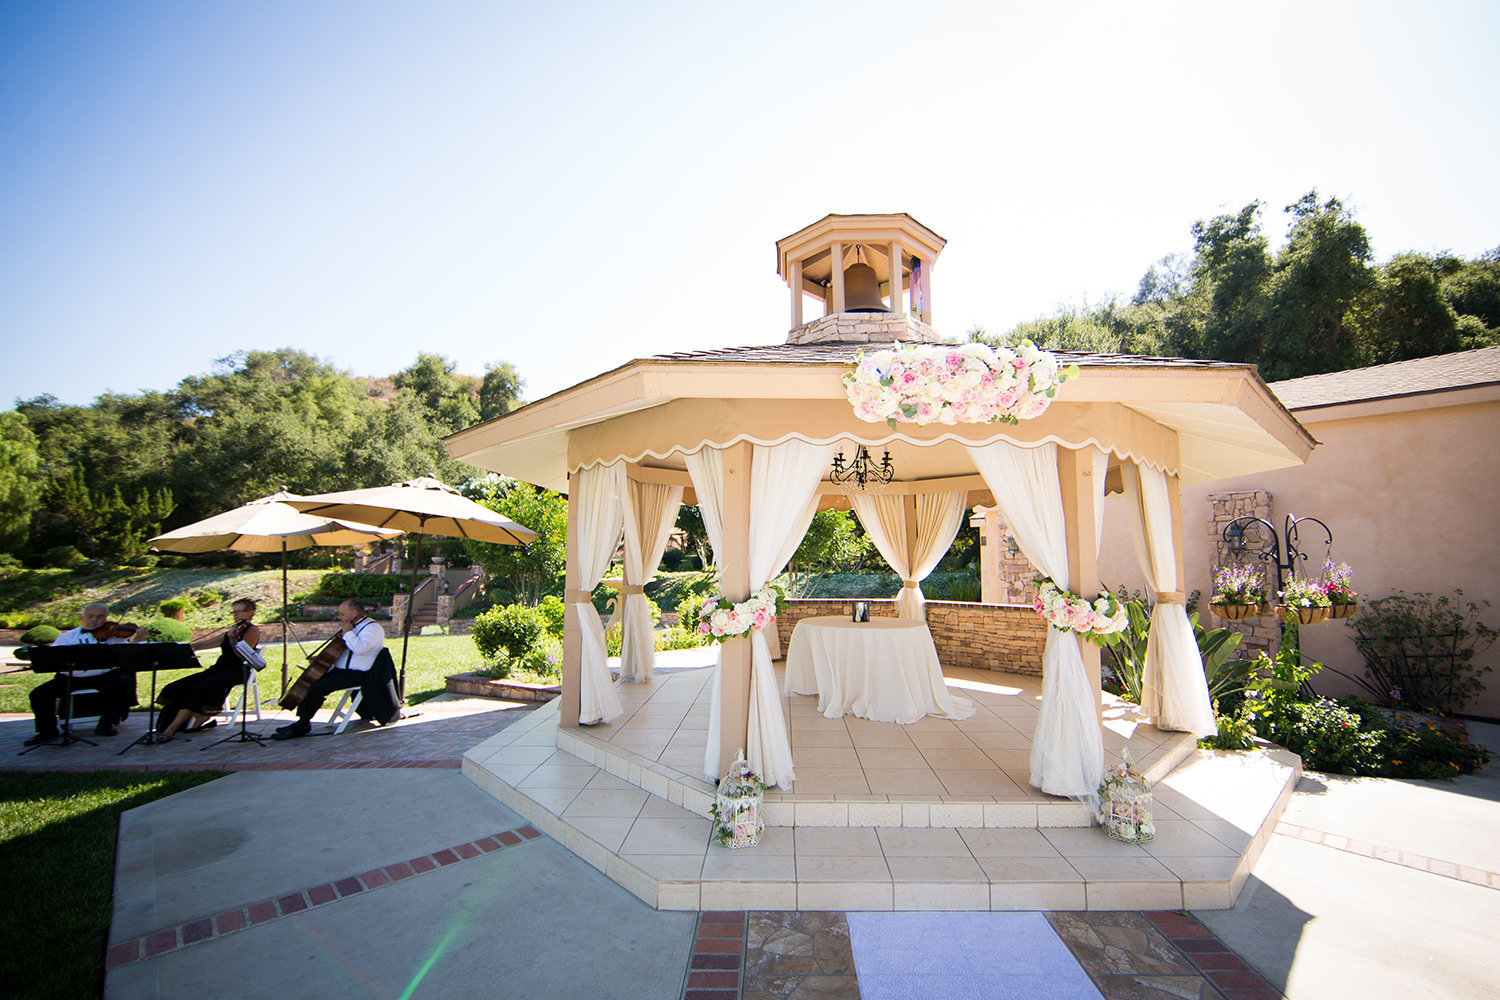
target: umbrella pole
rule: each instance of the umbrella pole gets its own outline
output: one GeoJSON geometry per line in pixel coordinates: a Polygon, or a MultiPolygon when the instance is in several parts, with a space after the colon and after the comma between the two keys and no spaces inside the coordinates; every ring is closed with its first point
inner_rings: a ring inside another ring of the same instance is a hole
{"type": "MultiPolygon", "coordinates": [[[[402,657],[398,687],[400,698],[404,703],[405,683],[405,671],[407,659],[407,647],[413,614],[413,608],[416,591],[416,580],[422,534],[420,530],[415,534],[415,543],[411,571],[411,580],[403,627],[402,657]]],[[[425,516],[421,519],[425,523],[425,516]]]]}
{"type": "Polygon", "coordinates": [[[281,542],[283,589],[283,601],[281,618],[283,647],[283,661],[281,673],[281,692],[283,698],[286,694],[288,685],[288,637],[289,625],[288,592],[287,577],[288,569],[286,540],[283,536],[281,542]]]}

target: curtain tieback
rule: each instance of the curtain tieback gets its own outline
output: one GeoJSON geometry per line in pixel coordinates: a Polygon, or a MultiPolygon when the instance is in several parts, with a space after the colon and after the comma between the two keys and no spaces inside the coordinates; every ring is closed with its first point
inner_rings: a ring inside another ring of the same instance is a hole
{"type": "Polygon", "coordinates": [[[589,590],[575,589],[567,589],[565,592],[565,603],[582,604],[592,604],[592,592],[589,590]]]}
{"type": "Polygon", "coordinates": [[[920,581],[907,580],[902,582],[903,589],[920,589],[920,581]]]}
{"type": "Polygon", "coordinates": [[[623,584],[620,591],[623,596],[640,595],[644,595],[644,584],[623,584]]]}
{"type": "Polygon", "coordinates": [[[1176,605],[1186,605],[1186,594],[1183,592],[1161,592],[1156,595],[1156,601],[1159,604],[1176,605]]]}

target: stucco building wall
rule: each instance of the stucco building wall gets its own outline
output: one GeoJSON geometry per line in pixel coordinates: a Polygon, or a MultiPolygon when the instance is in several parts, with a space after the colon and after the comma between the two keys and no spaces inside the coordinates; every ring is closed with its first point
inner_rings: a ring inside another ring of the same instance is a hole
{"type": "MultiPolygon", "coordinates": [[[[1210,527],[1211,494],[1261,491],[1270,494],[1271,522],[1281,531],[1287,514],[1318,517],[1334,532],[1333,559],[1352,565],[1354,586],[1363,600],[1402,591],[1447,594],[1462,588],[1465,600],[1492,602],[1483,619],[1500,628],[1500,437],[1500,389],[1492,386],[1295,410],[1295,414],[1320,442],[1306,466],[1183,488],[1186,590],[1201,589],[1206,604],[1219,537],[1210,527]]],[[[1122,500],[1113,496],[1106,502],[1105,536],[1100,563],[1101,579],[1110,585],[1144,586],[1126,530],[1122,500]]],[[[1304,655],[1346,673],[1362,676],[1363,666],[1346,623],[1332,622],[1301,629],[1304,655]]],[[[1500,719],[1500,673],[1487,675],[1487,690],[1464,708],[1466,714],[1500,719]]],[[[1311,575],[1316,575],[1324,558],[1323,534],[1314,527],[1302,536],[1311,575]]],[[[1321,694],[1357,693],[1357,686],[1326,670],[1313,683],[1321,694]]],[[[1478,662],[1500,668],[1500,645],[1481,655],[1478,662]]]]}

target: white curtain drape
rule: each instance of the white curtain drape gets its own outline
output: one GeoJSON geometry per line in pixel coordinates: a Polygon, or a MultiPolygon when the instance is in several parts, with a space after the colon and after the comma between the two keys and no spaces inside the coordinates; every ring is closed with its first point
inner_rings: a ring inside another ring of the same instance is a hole
{"type": "Polygon", "coordinates": [[[582,654],[580,682],[580,724],[607,723],[622,714],[622,708],[608,669],[603,624],[597,611],[587,596],[604,577],[621,536],[626,477],[624,462],[608,466],[595,466],[579,471],[579,496],[569,498],[575,509],[579,550],[577,554],[581,593],[569,594],[581,630],[582,654]]]}
{"type": "Polygon", "coordinates": [[[1152,613],[1142,687],[1142,707],[1159,729],[1188,732],[1202,738],[1218,732],[1201,656],[1179,585],[1169,493],[1165,472],[1126,461],[1121,468],[1129,522],[1140,565],[1157,602],[1152,613]]]}
{"type": "MultiPolygon", "coordinates": [[[[811,445],[795,440],[774,446],[755,446],[752,454],[749,541],[750,591],[758,591],[785,566],[806,532],[817,506],[817,485],[833,455],[835,445],[811,445]]],[[[751,633],[752,666],[747,757],[751,765],[767,784],[788,787],[795,779],[790,748],[769,646],[765,632],[751,633]]],[[[725,532],[737,528],[722,522],[723,490],[722,453],[706,447],[685,458],[717,561],[725,532]]],[[[721,716],[718,673],[716,668],[704,760],[704,776],[717,780],[721,716]]]]}
{"type": "MultiPolygon", "coordinates": [[[[1042,703],[1034,737],[1030,781],[1049,795],[1090,796],[1096,794],[1104,769],[1102,734],[1098,719],[1099,695],[1086,676],[1077,638],[1049,627],[1044,653],[1042,703]]],[[[1061,588],[1070,588],[1065,518],[1058,471],[1057,446],[1051,443],[1028,449],[1000,441],[967,450],[991,490],[1021,552],[1061,588]]],[[[1102,504],[1104,476],[1095,474],[1096,503],[1102,504]]]]}
{"type": "Polygon", "coordinates": [[[962,524],[967,501],[967,491],[943,493],[925,493],[916,495],[916,539],[908,539],[905,496],[851,494],[850,498],[854,511],[880,554],[902,579],[903,585],[895,600],[898,617],[925,620],[925,600],[920,584],[933,570],[951,545],[962,524]]]}
{"type": "Polygon", "coordinates": [[[624,572],[625,585],[622,620],[621,680],[639,683],[650,679],[654,669],[654,637],[647,599],[641,590],[652,578],[664,552],[667,540],[674,526],[684,490],[682,486],[670,486],[627,480],[623,510],[625,549],[624,572]]]}

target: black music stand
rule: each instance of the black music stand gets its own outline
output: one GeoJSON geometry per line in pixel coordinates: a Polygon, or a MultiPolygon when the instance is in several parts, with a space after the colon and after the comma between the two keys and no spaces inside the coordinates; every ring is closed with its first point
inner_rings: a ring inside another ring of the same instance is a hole
{"type": "Polygon", "coordinates": [[[97,742],[73,735],[71,728],[72,692],[73,672],[77,670],[112,670],[115,664],[112,658],[107,658],[99,652],[108,647],[100,644],[66,646],[36,646],[31,649],[30,661],[32,672],[62,674],[65,678],[62,700],[61,726],[59,735],[50,740],[27,748],[17,755],[24,755],[42,746],[64,747],[77,743],[83,743],[97,747],[97,742]]]}
{"type": "Polygon", "coordinates": [[[230,735],[201,748],[200,752],[210,749],[226,742],[241,743],[253,742],[264,747],[266,738],[260,734],[249,732],[247,728],[247,721],[250,693],[249,685],[252,675],[265,668],[267,662],[252,650],[249,656],[239,648],[245,643],[237,643],[233,648],[235,655],[244,663],[246,670],[239,712],[241,720],[239,733],[230,735]]]}
{"type": "Polygon", "coordinates": [[[181,643],[141,643],[137,644],[116,644],[98,647],[113,650],[117,667],[137,673],[149,670],[152,676],[152,689],[149,703],[147,731],[116,754],[122,755],[136,745],[154,745],[166,742],[171,738],[157,735],[155,722],[156,674],[158,670],[194,670],[200,666],[190,645],[181,643]]]}

